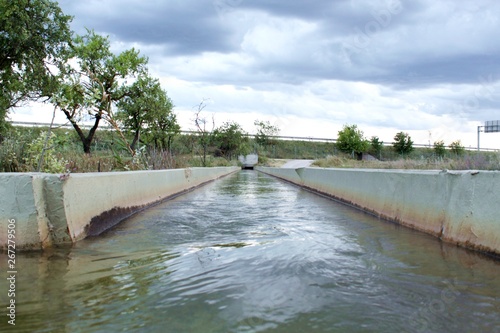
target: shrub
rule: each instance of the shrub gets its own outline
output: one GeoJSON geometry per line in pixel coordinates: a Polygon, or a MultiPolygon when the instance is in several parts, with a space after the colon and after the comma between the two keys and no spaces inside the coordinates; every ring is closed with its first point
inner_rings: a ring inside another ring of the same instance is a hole
{"type": "Polygon", "coordinates": [[[394,138],[395,142],[394,141],[393,146],[396,152],[402,155],[410,154],[413,150],[413,142],[410,137],[408,133],[400,132],[396,134],[394,138]]]}
{"type": "Polygon", "coordinates": [[[54,173],[62,173],[66,172],[66,166],[67,162],[61,158],[59,158],[54,154],[54,150],[56,139],[56,135],[52,132],[48,133],[43,130],[38,137],[29,144],[27,151],[26,166],[32,171],[54,173]]]}
{"type": "Polygon", "coordinates": [[[0,145],[0,172],[22,172],[23,157],[24,147],[23,141],[19,140],[19,137],[16,132],[11,132],[9,136],[5,137],[3,141],[0,145]]]}
{"type": "Polygon", "coordinates": [[[452,152],[453,153],[459,156],[464,154],[465,150],[465,148],[461,145],[461,141],[460,140],[456,140],[449,145],[449,147],[452,152]]]}
{"type": "Polygon", "coordinates": [[[445,147],[444,142],[445,141],[442,140],[434,142],[434,151],[437,157],[443,157],[445,153],[445,147]]]}
{"type": "Polygon", "coordinates": [[[363,131],[359,130],[356,125],[344,125],[343,129],[338,132],[338,137],[336,145],[339,150],[345,153],[351,154],[354,153],[359,154],[366,151],[369,147],[369,143],[363,136],[363,131]]]}
{"type": "Polygon", "coordinates": [[[378,158],[380,159],[381,158],[381,154],[383,147],[383,142],[376,136],[372,136],[370,140],[370,152],[378,158]]]}

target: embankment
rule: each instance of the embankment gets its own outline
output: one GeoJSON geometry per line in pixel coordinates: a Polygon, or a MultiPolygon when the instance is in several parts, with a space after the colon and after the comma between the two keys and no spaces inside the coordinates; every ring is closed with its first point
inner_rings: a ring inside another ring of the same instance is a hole
{"type": "Polygon", "coordinates": [[[326,195],[359,208],[380,217],[436,236],[444,241],[491,254],[500,255],[500,214],[498,209],[500,205],[500,172],[492,171],[433,171],[354,169],[333,169],[311,168],[289,169],[257,167],[258,171],[278,177],[303,187],[326,195]]]}
{"type": "Polygon", "coordinates": [[[113,226],[132,214],[151,205],[194,188],[210,181],[240,170],[240,167],[221,167],[217,168],[195,168],[153,171],[118,172],[60,175],[37,173],[0,173],[0,247],[7,248],[8,240],[8,228],[15,228],[15,241],[16,249],[32,250],[72,243],[92,235],[96,235],[113,226]]]}

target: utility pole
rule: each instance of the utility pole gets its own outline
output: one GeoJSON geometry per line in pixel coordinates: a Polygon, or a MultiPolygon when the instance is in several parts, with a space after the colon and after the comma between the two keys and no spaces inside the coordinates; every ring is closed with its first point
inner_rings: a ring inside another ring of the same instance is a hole
{"type": "Polygon", "coordinates": [[[480,136],[481,128],[485,127],[483,126],[478,126],[477,131],[477,151],[480,151],[480,136]]]}

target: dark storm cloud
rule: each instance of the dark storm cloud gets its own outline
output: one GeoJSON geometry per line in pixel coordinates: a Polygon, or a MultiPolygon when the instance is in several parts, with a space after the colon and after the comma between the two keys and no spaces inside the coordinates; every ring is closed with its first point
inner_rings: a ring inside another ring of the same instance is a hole
{"type": "Polygon", "coordinates": [[[164,46],[172,56],[177,55],[190,55],[208,51],[225,53],[233,50],[235,46],[231,45],[231,41],[228,37],[231,33],[217,18],[215,9],[210,1],[185,0],[181,1],[100,1],[96,0],[80,2],[66,0],[59,3],[65,12],[75,16],[74,24],[75,30],[80,33],[84,31],[82,27],[93,29],[101,33],[110,35],[121,42],[139,43],[143,45],[155,45],[164,46]]]}

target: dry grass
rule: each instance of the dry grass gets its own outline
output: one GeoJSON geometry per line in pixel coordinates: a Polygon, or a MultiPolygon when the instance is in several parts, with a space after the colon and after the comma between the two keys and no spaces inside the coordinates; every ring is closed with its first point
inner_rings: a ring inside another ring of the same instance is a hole
{"type": "MultiPolygon", "coordinates": [[[[63,158],[67,161],[66,165],[68,172],[75,173],[100,172],[123,171],[146,170],[159,170],[180,168],[197,167],[201,166],[201,161],[198,156],[186,155],[180,155],[174,156],[167,152],[149,152],[140,158],[122,157],[118,158],[112,155],[95,154],[89,155],[81,153],[71,153],[61,154],[61,158],[63,158]]],[[[237,161],[228,161],[223,158],[217,158],[211,157],[206,159],[209,167],[237,165],[237,161]]]]}
{"type": "Polygon", "coordinates": [[[444,159],[422,159],[418,160],[412,159],[401,159],[393,161],[359,161],[343,156],[331,156],[321,159],[315,161],[312,166],[327,168],[360,168],[383,169],[405,169],[428,170],[441,170],[445,169],[452,170],[500,170],[500,160],[498,155],[468,155],[452,159],[448,158],[444,159]]]}
{"type": "Polygon", "coordinates": [[[291,160],[287,159],[268,159],[261,165],[268,167],[280,167],[282,166],[289,161],[291,160]]]}

